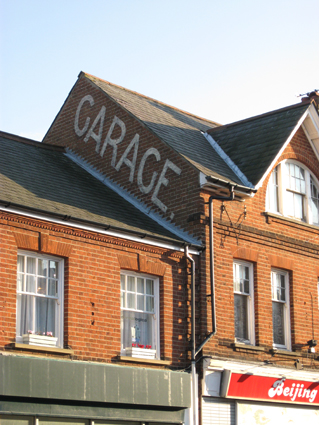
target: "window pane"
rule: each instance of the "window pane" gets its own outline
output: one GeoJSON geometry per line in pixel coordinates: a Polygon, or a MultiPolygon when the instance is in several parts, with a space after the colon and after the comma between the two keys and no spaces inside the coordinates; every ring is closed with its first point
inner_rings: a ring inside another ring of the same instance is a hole
{"type": "Polygon", "coordinates": [[[37,289],[37,293],[40,294],[46,295],[46,278],[38,278],[37,289]]]}
{"type": "Polygon", "coordinates": [[[287,210],[289,215],[294,215],[294,202],[293,193],[288,191],[286,193],[287,210]]]}
{"type": "Polygon", "coordinates": [[[143,293],[144,295],[144,279],[140,278],[137,278],[137,292],[139,293],[143,293]]]}
{"type": "Polygon", "coordinates": [[[57,290],[58,292],[58,288],[57,281],[52,279],[49,279],[48,282],[48,295],[51,296],[56,296],[58,295],[57,290]]]}
{"type": "Polygon", "coordinates": [[[23,279],[24,275],[20,274],[18,274],[17,277],[17,291],[23,291],[24,287],[23,289],[23,279]]]}
{"type": "Polygon", "coordinates": [[[26,278],[26,292],[30,292],[35,293],[35,276],[31,276],[27,275],[26,278]]]}
{"type": "Polygon", "coordinates": [[[319,224],[319,195],[317,187],[316,187],[312,177],[310,178],[311,188],[311,202],[312,216],[312,220],[314,224],[319,224]]]}
{"type": "Polygon", "coordinates": [[[36,259],[32,257],[27,257],[27,273],[34,274],[36,273],[36,259]]]}
{"type": "Polygon", "coordinates": [[[126,311],[122,310],[122,339],[123,349],[127,348],[132,347],[132,344],[135,344],[141,348],[146,348],[146,345],[151,347],[153,343],[154,323],[153,315],[138,312],[126,311]]]}
{"type": "Polygon", "coordinates": [[[274,343],[277,344],[281,345],[285,345],[285,333],[284,312],[284,304],[282,303],[274,302],[272,303],[273,309],[273,335],[274,343]]]}
{"type": "Polygon", "coordinates": [[[127,293],[127,308],[131,308],[134,309],[136,308],[135,301],[135,294],[129,293],[127,293]]]}
{"type": "Polygon", "coordinates": [[[58,262],[49,260],[49,276],[54,278],[58,278],[58,262]]]}
{"type": "Polygon", "coordinates": [[[48,262],[49,261],[45,260],[39,259],[38,262],[38,274],[42,276],[47,276],[48,262]]]}
{"type": "Polygon", "coordinates": [[[24,257],[19,255],[18,254],[17,270],[19,272],[24,272],[24,257]]]}
{"type": "Polygon", "coordinates": [[[17,323],[17,335],[21,336],[29,331],[34,331],[34,297],[30,295],[17,295],[17,306],[19,313],[17,323]]]}
{"type": "Polygon", "coordinates": [[[124,290],[125,290],[125,275],[121,275],[121,289],[124,290]]]}
{"type": "Polygon", "coordinates": [[[235,274],[234,290],[237,292],[246,293],[244,294],[249,294],[250,290],[249,279],[249,268],[248,266],[240,265],[235,265],[234,272],[235,270],[235,274]],[[239,276],[240,277],[236,276],[236,275],[238,272],[239,276]]]}
{"type": "Polygon", "coordinates": [[[135,292],[135,278],[132,276],[127,276],[127,291],[135,292]]]}
{"type": "Polygon", "coordinates": [[[312,215],[314,225],[319,223],[319,201],[317,200],[312,199],[311,207],[312,209],[312,215]]]}
{"type": "Polygon", "coordinates": [[[282,274],[278,273],[274,273],[273,276],[273,295],[272,295],[274,300],[285,302],[286,300],[286,291],[285,276],[282,274]]]}
{"type": "Polygon", "coordinates": [[[36,297],[36,321],[35,332],[41,334],[47,334],[48,332],[55,336],[55,303],[56,303],[54,299],[36,297]]]}
{"type": "Polygon", "coordinates": [[[246,296],[235,294],[234,297],[235,315],[235,335],[236,339],[246,341],[249,339],[248,334],[248,311],[247,304],[248,300],[246,296]]]}
{"type": "Polygon", "coordinates": [[[125,294],[122,290],[121,292],[121,307],[125,308],[123,307],[127,306],[125,304],[125,294]]]}
{"type": "Polygon", "coordinates": [[[297,218],[303,219],[303,196],[298,194],[293,194],[294,198],[294,213],[293,215],[297,218]]]}
{"type": "Polygon", "coordinates": [[[154,297],[152,297],[146,296],[146,311],[153,312],[154,312],[154,297]]]}
{"type": "Polygon", "coordinates": [[[143,310],[145,309],[144,304],[144,295],[137,295],[137,309],[139,310],[143,310]]]}
{"type": "Polygon", "coordinates": [[[146,294],[150,295],[154,295],[154,281],[150,279],[146,279],[146,294]]]}
{"type": "Polygon", "coordinates": [[[234,282],[234,291],[239,292],[240,292],[240,282],[237,278],[234,282]]]}

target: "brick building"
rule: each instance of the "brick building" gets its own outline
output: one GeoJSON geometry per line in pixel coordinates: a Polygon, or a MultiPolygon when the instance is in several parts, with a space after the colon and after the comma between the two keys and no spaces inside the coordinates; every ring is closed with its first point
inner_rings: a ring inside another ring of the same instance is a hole
{"type": "Polygon", "coordinates": [[[1,132],[0,146],[1,286],[0,298],[1,316],[1,343],[0,417],[4,424],[41,424],[186,423],[217,424],[258,423],[264,419],[273,424],[279,419],[318,418],[319,360],[316,347],[319,331],[318,292],[319,258],[319,122],[316,92],[299,104],[224,126],[205,120],[82,72],[41,144],[1,132]]]}

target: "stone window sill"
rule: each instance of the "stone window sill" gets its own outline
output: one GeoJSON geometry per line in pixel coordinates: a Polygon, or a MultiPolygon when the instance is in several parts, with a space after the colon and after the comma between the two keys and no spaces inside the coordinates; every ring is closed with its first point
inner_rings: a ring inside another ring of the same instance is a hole
{"type": "Polygon", "coordinates": [[[268,351],[274,356],[276,355],[292,357],[296,357],[296,358],[301,356],[303,354],[300,352],[294,352],[286,350],[280,349],[272,348],[268,351]]]}
{"type": "Polygon", "coordinates": [[[59,354],[70,355],[74,355],[74,350],[70,349],[68,349],[44,346],[19,343],[12,343],[12,348],[24,350],[33,351],[38,351],[50,353],[59,354]]]}
{"type": "Polygon", "coordinates": [[[270,212],[263,212],[262,214],[267,218],[268,224],[271,224],[271,219],[277,220],[284,221],[282,222],[287,222],[287,224],[292,224],[303,227],[307,227],[311,229],[319,230],[319,225],[309,224],[304,221],[287,217],[282,215],[278,213],[278,214],[270,212]]]}
{"type": "Polygon", "coordinates": [[[233,347],[235,351],[243,350],[247,350],[252,351],[263,352],[267,350],[263,347],[246,344],[242,343],[237,343],[237,342],[232,344],[232,349],[233,347]]]}

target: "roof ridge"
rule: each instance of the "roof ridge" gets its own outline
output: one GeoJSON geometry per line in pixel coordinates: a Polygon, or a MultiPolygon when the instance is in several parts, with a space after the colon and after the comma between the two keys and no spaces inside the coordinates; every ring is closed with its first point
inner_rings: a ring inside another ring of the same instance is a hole
{"type": "Polygon", "coordinates": [[[105,83],[109,85],[120,89],[146,99],[150,100],[159,104],[165,106],[194,118],[196,118],[202,121],[205,121],[210,123],[216,126],[221,126],[222,124],[216,122],[206,118],[204,118],[181,109],[165,103],[151,97],[147,96],[135,91],[131,90],[119,85],[110,82],[101,78],[95,76],[91,74],[81,71],[78,77],[82,75],[89,77],[92,77],[105,83]]]}
{"type": "Polygon", "coordinates": [[[294,109],[302,106],[306,106],[309,107],[308,103],[301,102],[299,103],[281,108],[271,111],[264,113],[251,117],[246,118],[242,120],[240,120],[213,128],[208,130],[209,133],[214,131],[217,128],[222,128],[234,126],[240,124],[247,122],[252,121],[256,119],[265,117],[270,116],[274,114],[276,114],[280,112],[284,112],[285,110],[294,109]]]}
{"type": "Polygon", "coordinates": [[[61,146],[51,145],[42,143],[42,142],[31,139],[25,137],[10,133],[6,132],[0,130],[0,137],[1,137],[21,143],[37,147],[44,149],[46,149],[63,152],[65,151],[65,148],[61,146]]]}

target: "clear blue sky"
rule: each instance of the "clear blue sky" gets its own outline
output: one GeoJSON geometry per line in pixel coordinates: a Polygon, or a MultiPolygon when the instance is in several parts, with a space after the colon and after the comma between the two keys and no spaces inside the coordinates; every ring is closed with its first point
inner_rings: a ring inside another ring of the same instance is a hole
{"type": "Polygon", "coordinates": [[[0,130],[41,140],[61,107],[81,70],[187,111],[224,124],[299,102],[296,95],[319,88],[319,39],[318,32],[319,0],[92,0],[0,0],[0,130]]]}

